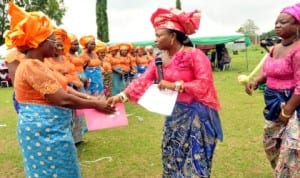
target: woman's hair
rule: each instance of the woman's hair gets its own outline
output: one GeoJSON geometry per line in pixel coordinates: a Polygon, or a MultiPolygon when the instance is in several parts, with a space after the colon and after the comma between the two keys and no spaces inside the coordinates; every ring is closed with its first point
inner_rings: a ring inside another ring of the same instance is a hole
{"type": "Polygon", "coordinates": [[[188,36],[181,32],[176,30],[170,29],[168,30],[172,33],[176,33],[176,39],[182,44],[186,46],[188,46],[193,47],[193,43],[192,42],[189,38],[188,36]]]}

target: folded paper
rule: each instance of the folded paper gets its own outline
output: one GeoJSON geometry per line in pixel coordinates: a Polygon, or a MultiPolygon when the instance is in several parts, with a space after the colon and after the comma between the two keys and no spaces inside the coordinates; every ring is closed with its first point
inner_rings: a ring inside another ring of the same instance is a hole
{"type": "Polygon", "coordinates": [[[128,125],[128,121],[125,110],[125,107],[123,103],[118,103],[120,104],[116,104],[116,112],[113,114],[106,114],[98,111],[94,109],[78,109],[76,110],[76,114],[77,116],[81,116],[84,115],[86,119],[86,123],[88,130],[88,131],[92,131],[97,130],[111,128],[117,127],[124,126],[128,125]]]}

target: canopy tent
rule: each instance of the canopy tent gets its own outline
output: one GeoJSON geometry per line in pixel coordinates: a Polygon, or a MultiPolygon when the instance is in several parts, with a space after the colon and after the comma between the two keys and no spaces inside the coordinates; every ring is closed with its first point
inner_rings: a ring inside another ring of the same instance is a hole
{"type": "MultiPolygon", "coordinates": [[[[243,39],[245,43],[246,47],[251,45],[251,41],[248,35],[247,35],[233,31],[223,26],[222,24],[218,23],[210,18],[206,13],[202,13],[199,30],[194,34],[190,36],[189,36],[194,45],[212,45],[221,44],[243,39]]],[[[149,40],[133,41],[133,45],[140,46],[155,45],[154,38],[153,40],[149,40]]]]}
{"type": "MultiPolygon", "coordinates": [[[[191,41],[196,45],[210,45],[221,44],[231,42],[242,39],[244,39],[246,46],[250,46],[251,45],[251,41],[248,35],[242,34],[230,34],[232,35],[216,36],[198,37],[190,37],[191,41]]],[[[136,41],[132,43],[136,46],[140,46],[155,45],[155,44],[154,40],[149,40],[145,41],[136,41]]]]}
{"type": "Polygon", "coordinates": [[[230,29],[225,27],[223,24],[219,23],[216,21],[211,19],[206,13],[202,13],[202,15],[200,23],[200,27],[198,31],[194,34],[190,36],[191,41],[195,44],[202,45],[213,45],[226,43],[231,42],[242,39],[245,41],[246,46],[250,46],[251,45],[251,41],[248,35],[236,32],[230,29]]]}
{"type": "Polygon", "coordinates": [[[246,46],[250,46],[251,44],[250,38],[246,35],[242,34],[238,35],[226,36],[219,36],[205,37],[191,38],[191,40],[193,43],[193,44],[210,45],[217,44],[221,44],[230,42],[238,40],[242,38],[244,38],[246,46]]]}
{"type": "Polygon", "coordinates": [[[4,59],[5,55],[7,54],[8,50],[5,44],[4,44],[0,46],[0,59],[4,59]]]}

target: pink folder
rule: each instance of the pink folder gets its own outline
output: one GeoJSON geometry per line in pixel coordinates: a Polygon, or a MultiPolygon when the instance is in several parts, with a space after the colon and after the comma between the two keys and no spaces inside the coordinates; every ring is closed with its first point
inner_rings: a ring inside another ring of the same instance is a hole
{"type": "Polygon", "coordinates": [[[111,128],[117,127],[124,126],[128,125],[128,120],[126,116],[125,108],[123,103],[120,103],[116,104],[116,113],[112,114],[108,114],[102,113],[94,109],[80,109],[76,110],[76,114],[77,116],[81,116],[84,115],[86,119],[86,124],[89,131],[111,128]]]}

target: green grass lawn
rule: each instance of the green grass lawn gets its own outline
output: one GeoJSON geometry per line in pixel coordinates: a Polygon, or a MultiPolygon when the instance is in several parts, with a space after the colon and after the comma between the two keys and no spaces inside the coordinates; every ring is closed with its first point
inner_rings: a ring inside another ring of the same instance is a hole
{"type": "MultiPolygon", "coordinates": [[[[253,69],[264,54],[260,52],[264,50],[255,46],[248,50],[248,72],[246,68],[245,52],[240,50],[238,55],[232,55],[232,68],[228,71],[214,72],[214,77],[222,107],[220,114],[223,126],[224,134],[224,141],[218,143],[213,162],[212,178],[272,178],[272,171],[267,160],[262,147],[262,129],[264,124],[264,120],[262,114],[263,103],[262,92],[256,91],[252,97],[245,94],[244,87],[237,82],[237,76],[242,73],[247,74],[253,69]]],[[[88,178],[120,178],[127,177],[132,178],[149,177],[160,177],[161,173],[161,159],[160,144],[162,133],[162,128],[164,120],[163,116],[151,113],[132,103],[126,103],[126,110],[128,115],[129,125],[125,127],[89,132],[83,136],[88,142],[78,147],[78,151],[83,177],[88,178]],[[93,161],[103,158],[103,159],[92,163],[86,161],[93,161]]],[[[22,160],[16,137],[16,127],[17,117],[14,111],[11,99],[12,88],[0,88],[0,178],[15,178],[24,177],[22,160]]]]}

